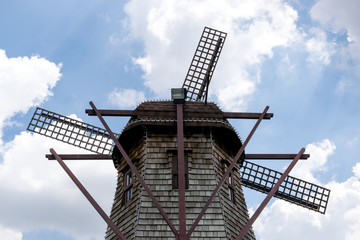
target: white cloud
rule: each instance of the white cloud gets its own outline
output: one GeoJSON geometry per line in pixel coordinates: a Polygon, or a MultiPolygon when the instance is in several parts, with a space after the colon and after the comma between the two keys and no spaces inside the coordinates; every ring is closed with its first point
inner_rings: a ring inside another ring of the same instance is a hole
{"type": "MultiPolygon", "coordinates": [[[[0,101],[4,103],[1,108],[0,117],[0,190],[1,194],[0,203],[0,233],[1,239],[22,239],[22,234],[29,231],[35,231],[45,229],[54,230],[72,235],[76,239],[102,239],[107,226],[62,169],[56,161],[47,161],[44,156],[51,146],[60,153],[80,153],[85,151],[45,137],[26,132],[22,132],[11,141],[4,144],[1,140],[1,133],[4,127],[18,124],[10,120],[16,113],[26,113],[31,107],[36,106],[45,101],[52,95],[51,89],[55,86],[61,75],[61,64],[56,64],[38,56],[10,58],[6,56],[5,51],[0,49],[0,101]]],[[[67,162],[70,167],[93,195],[98,202],[109,213],[112,199],[115,190],[116,172],[111,161],[102,162],[96,161],[85,162],[67,162]]],[[[74,114],[72,117],[77,118],[74,114]]]]}
{"type": "Polygon", "coordinates": [[[2,240],[21,240],[22,238],[22,233],[8,228],[6,228],[0,225],[0,235],[2,240]]]}
{"type": "Polygon", "coordinates": [[[306,42],[306,48],[310,55],[308,59],[311,63],[320,63],[325,65],[329,65],[331,61],[331,57],[334,53],[335,44],[334,43],[327,40],[327,36],[325,32],[318,28],[314,28],[309,31],[314,36],[306,42]]]}
{"type": "Polygon", "coordinates": [[[360,2],[356,0],[319,0],[313,7],[310,12],[312,17],[317,20],[324,24],[328,25],[333,31],[339,32],[344,31],[348,31],[348,35],[351,37],[352,41],[360,41],[360,30],[358,26],[358,22],[360,21],[360,17],[358,13],[358,9],[360,8],[360,2]]]}
{"type": "MultiPolygon", "coordinates": [[[[49,148],[54,148],[57,153],[84,153],[85,151],[36,134],[22,132],[14,137],[14,141],[7,143],[6,152],[2,156],[4,160],[0,165],[0,191],[2,196],[0,200],[0,224],[6,229],[18,229],[15,233],[47,229],[54,230],[71,235],[76,239],[102,239],[106,229],[105,223],[56,161],[49,161],[43,156],[49,152],[49,148]]],[[[108,214],[109,214],[114,193],[117,173],[111,161],[67,161],[66,163],[83,184],[108,214]]]]}
{"type": "Polygon", "coordinates": [[[299,35],[296,28],[297,12],[287,4],[279,0],[259,1],[248,0],[240,1],[213,1],[209,0],[197,1],[176,1],[172,0],[152,1],[146,1],[132,0],[126,5],[125,10],[129,17],[129,24],[132,35],[144,41],[144,56],[139,57],[134,63],[142,67],[144,73],[145,85],[161,98],[168,97],[171,88],[181,86],[183,82],[192,57],[204,26],[212,27],[227,32],[228,36],[210,87],[210,95],[217,100],[224,110],[244,110],[260,79],[260,66],[264,59],[271,58],[275,47],[285,47],[298,39],[299,35]]]}
{"type": "Polygon", "coordinates": [[[357,163],[353,168],[353,172],[356,177],[360,179],[360,163],[357,163]]]}
{"type": "Polygon", "coordinates": [[[29,108],[37,105],[46,100],[53,93],[50,91],[61,77],[60,68],[61,70],[61,64],[58,65],[38,56],[26,57],[8,58],[4,50],[0,49],[0,102],[7,104],[2,104],[0,114],[0,143],[1,145],[2,130],[5,121],[9,121],[11,117],[18,113],[25,113],[29,108]]]}
{"type": "Polygon", "coordinates": [[[360,17],[358,13],[360,6],[360,2],[357,0],[319,0],[313,7],[310,12],[312,18],[320,22],[323,27],[334,33],[339,34],[347,34],[348,45],[339,51],[344,51],[343,56],[346,59],[343,59],[344,63],[347,63],[347,61],[353,61],[357,67],[357,71],[360,75],[360,57],[358,53],[360,50],[360,29],[357,22],[360,22],[360,17]]]}
{"type": "Polygon", "coordinates": [[[149,56],[145,57],[141,57],[135,58],[134,57],[133,62],[135,65],[139,65],[144,72],[146,76],[147,75],[151,74],[152,68],[152,62],[149,56]]]}
{"type": "Polygon", "coordinates": [[[326,164],[328,157],[332,155],[335,151],[336,147],[330,140],[326,139],[320,142],[309,144],[306,147],[306,153],[310,153],[310,158],[305,161],[299,161],[294,169],[292,170],[291,175],[295,177],[298,177],[307,181],[316,183],[317,184],[321,184],[314,175],[314,173],[324,171],[326,170],[326,164]]]}
{"type": "MultiPolygon", "coordinates": [[[[301,239],[326,239],[333,240],[337,239],[354,240],[360,236],[360,221],[358,217],[360,213],[360,163],[357,163],[353,169],[354,176],[349,177],[346,181],[342,182],[332,181],[322,185],[331,190],[330,198],[327,209],[326,214],[322,215],[281,200],[276,200],[273,204],[266,208],[255,223],[254,228],[259,240],[275,240],[290,239],[294,240],[301,239]]],[[[309,180],[308,177],[317,183],[321,182],[313,176],[317,169],[323,169],[327,162],[328,157],[334,152],[335,147],[328,139],[321,142],[307,145],[307,152],[311,154],[311,158],[303,164],[298,163],[291,175],[301,174],[303,180],[309,180]]]]}
{"type": "Polygon", "coordinates": [[[145,100],[145,96],[144,92],[140,91],[137,91],[133,89],[116,89],[108,95],[108,99],[110,103],[121,108],[130,108],[135,106],[141,102],[145,100]]]}

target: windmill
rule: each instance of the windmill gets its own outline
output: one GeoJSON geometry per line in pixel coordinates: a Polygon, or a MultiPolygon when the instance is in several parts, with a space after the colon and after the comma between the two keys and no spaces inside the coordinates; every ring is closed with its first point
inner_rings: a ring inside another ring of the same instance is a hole
{"type": "Polygon", "coordinates": [[[134,110],[117,110],[97,109],[94,103],[90,102],[92,109],[87,109],[86,113],[90,116],[96,115],[102,123],[105,129],[100,128],[41,108],[37,108],[28,126],[28,130],[90,151],[96,154],[57,154],[54,149],[50,149],[51,154],[45,156],[50,160],[56,159],[99,213],[108,225],[106,239],[188,239],[192,237],[204,239],[256,239],[251,226],[272,196],[325,215],[330,190],[309,182],[288,175],[291,170],[299,159],[307,159],[310,155],[305,153],[303,148],[296,154],[245,154],[245,148],[257,128],[263,119],[272,119],[273,113],[267,113],[269,106],[261,113],[231,112],[223,112],[213,103],[207,101],[210,82],[225,41],[227,34],[211,28],[205,27],[197,47],[182,88],[172,89],[172,101],[147,101],[142,103],[134,110]],[[113,161],[118,173],[118,183],[110,218],[106,214],[81,184],[62,160],[80,160],[99,159],[113,161]],[[241,187],[244,186],[264,193],[268,195],[250,219],[241,187]],[[245,141],[241,140],[227,119],[257,119],[256,123],[245,141]],[[293,159],[287,170],[283,173],[253,163],[254,159],[293,159]],[[103,116],[127,116],[131,118],[121,134],[114,134],[104,120],[103,116]]]}

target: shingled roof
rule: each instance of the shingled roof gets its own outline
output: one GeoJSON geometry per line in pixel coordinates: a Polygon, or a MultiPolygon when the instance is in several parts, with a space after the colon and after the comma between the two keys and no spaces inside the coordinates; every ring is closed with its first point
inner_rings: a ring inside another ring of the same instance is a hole
{"type": "MultiPolygon", "coordinates": [[[[189,101],[184,104],[183,112],[185,137],[190,134],[197,132],[211,131],[215,140],[225,148],[228,149],[230,155],[235,155],[240,148],[242,144],[239,137],[220,109],[215,103],[207,102],[209,103],[189,101]]],[[[170,134],[176,134],[176,105],[171,101],[147,101],[142,103],[134,110],[133,114],[119,138],[120,142],[127,151],[131,148],[143,137],[144,127],[147,129],[155,132],[164,131],[170,134]]],[[[119,158],[119,151],[116,146],[113,153],[113,158],[119,158]]],[[[244,156],[244,152],[241,158],[241,160],[244,156]]]]}
{"type": "MultiPolygon", "coordinates": [[[[151,125],[172,126],[176,126],[176,105],[171,101],[148,101],[139,105],[135,110],[133,115],[124,130],[124,132],[136,126],[141,125],[151,125]]],[[[211,103],[197,102],[192,101],[184,103],[184,109],[183,114],[185,127],[224,127],[233,130],[233,129],[229,122],[224,118],[223,113],[215,103],[211,103]]]]}

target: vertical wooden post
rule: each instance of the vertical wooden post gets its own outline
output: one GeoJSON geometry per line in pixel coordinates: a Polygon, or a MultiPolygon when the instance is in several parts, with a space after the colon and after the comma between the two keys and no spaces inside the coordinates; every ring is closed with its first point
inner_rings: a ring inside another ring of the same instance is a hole
{"type": "Polygon", "coordinates": [[[177,138],[178,170],[178,192],[179,214],[179,239],[181,240],[186,239],[186,207],[185,186],[186,188],[185,179],[185,171],[184,148],[184,144],[183,113],[183,104],[177,104],[177,138]]]}

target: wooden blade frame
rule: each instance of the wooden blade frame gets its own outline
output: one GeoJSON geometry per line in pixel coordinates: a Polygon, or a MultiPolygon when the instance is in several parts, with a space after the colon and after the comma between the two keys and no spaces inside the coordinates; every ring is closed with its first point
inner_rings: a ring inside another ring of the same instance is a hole
{"type": "MultiPolygon", "coordinates": [[[[320,213],[325,214],[326,209],[330,194],[330,190],[322,187],[291,176],[287,176],[276,192],[274,196],[278,198],[298,205],[320,213]]],[[[244,160],[242,168],[240,170],[242,184],[247,187],[264,193],[270,192],[273,187],[281,176],[282,173],[276,171],[244,160]]]]}
{"type": "MultiPolygon", "coordinates": [[[[74,119],[37,107],[27,129],[28,130],[51,138],[79,147],[100,154],[111,154],[113,149],[114,144],[110,136],[107,131],[98,127],[74,119]]],[[[120,137],[117,133],[115,137],[120,137]]]]}
{"type": "Polygon", "coordinates": [[[298,154],[295,157],[291,163],[287,168],[283,174],[281,174],[281,177],[277,180],[275,185],[273,187],[269,192],[266,197],[254,213],[247,223],[242,229],[238,236],[234,239],[237,240],[242,240],[245,235],[248,231],[269,202],[279,188],[280,186],[287,177],[290,172],[296,164],[301,157],[305,151],[305,148],[302,148],[298,154]]]}
{"type": "Polygon", "coordinates": [[[219,57],[224,43],[227,35],[226,33],[213,29],[205,27],[196,50],[189,69],[182,87],[187,89],[187,100],[194,101],[207,101],[208,86],[210,82],[219,57]]]}

